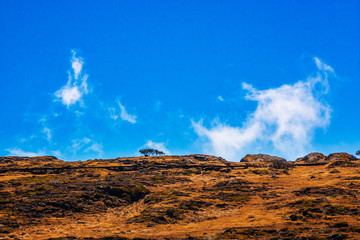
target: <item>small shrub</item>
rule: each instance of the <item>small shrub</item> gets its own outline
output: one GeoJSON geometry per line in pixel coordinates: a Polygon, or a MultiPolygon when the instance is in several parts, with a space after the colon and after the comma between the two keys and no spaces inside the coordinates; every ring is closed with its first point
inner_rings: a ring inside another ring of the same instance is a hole
{"type": "Polygon", "coordinates": [[[346,222],[338,222],[334,224],[333,227],[336,228],[348,227],[350,225],[346,222]]]}
{"type": "Polygon", "coordinates": [[[154,149],[148,148],[150,149],[145,149],[139,150],[140,153],[145,156],[156,156],[161,155],[159,156],[163,156],[166,154],[162,151],[160,151],[156,149],[154,149]]]}
{"type": "Polygon", "coordinates": [[[295,214],[291,214],[293,215],[289,215],[291,216],[289,217],[291,221],[296,221],[303,218],[304,217],[295,214]]]}

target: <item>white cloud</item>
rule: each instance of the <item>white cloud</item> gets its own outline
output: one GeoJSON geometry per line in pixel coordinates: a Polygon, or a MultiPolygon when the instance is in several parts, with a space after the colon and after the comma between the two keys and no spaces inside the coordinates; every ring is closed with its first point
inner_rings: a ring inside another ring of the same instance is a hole
{"type": "Polygon", "coordinates": [[[327,72],[333,73],[333,69],[316,58],[315,62],[321,72],[315,77],[310,77],[304,81],[300,81],[291,85],[286,84],[280,87],[266,90],[257,90],[251,84],[243,83],[242,88],[248,92],[245,99],[257,102],[257,108],[253,113],[249,114],[242,126],[237,126],[233,127],[222,123],[214,122],[210,129],[204,127],[202,121],[198,122],[191,122],[195,131],[204,141],[204,150],[210,153],[214,153],[230,160],[237,160],[251,151],[262,151],[272,148],[274,153],[279,153],[286,156],[291,160],[304,153],[309,146],[314,133],[315,129],[326,127],[330,122],[330,118],[331,108],[321,100],[321,95],[325,94],[328,88],[327,77],[327,72]]]}
{"type": "Polygon", "coordinates": [[[72,145],[67,149],[74,153],[75,154],[80,151],[85,152],[97,152],[101,157],[103,154],[103,148],[102,144],[95,141],[94,140],[87,137],[85,137],[81,139],[76,139],[72,140],[72,145]]]}
{"type": "Polygon", "coordinates": [[[127,113],[125,108],[119,101],[118,103],[121,111],[120,114],[120,118],[125,121],[127,121],[134,124],[135,122],[136,124],[136,118],[138,118],[134,115],[131,115],[127,113]]]}
{"type": "Polygon", "coordinates": [[[95,142],[91,142],[93,143],[83,151],[86,152],[87,152],[91,151],[99,153],[100,156],[104,155],[103,154],[103,145],[99,143],[95,142]]]}
{"type": "Polygon", "coordinates": [[[39,122],[42,126],[42,132],[45,136],[44,138],[50,143],[51,143],[52,137],[52,133],[51,129],[47,126],[46,121],[47,123],[47,118],[45,114],[39,121],[39,122]]]}
{"type": "Polygon", "coordinates": [[[74,77],[76,81],[82,70],[83,63],[84,63],[82,59],[81,58],[77,58],[76,55],[76,53],[73,49],[72,52],[73,54],[71,62],[72,63],[72,67],[74,72],[74,77]]]}
{"type": "Polygon", "coordinates": [[[71,60],[72,72],[68,72],[68,80],[67,84],[57,91],[55,93],[56,98],[62,102],[62,103],[68,107],[78,102],[82,97],[84,95],[88,93],[88,82],[87,84],[88,74],[82,74],[83,61],[82,58],[76,57],[76,51],[72,50],[73,55],[71,60]],[[79,81],[79,77],[81,78],[79,81]]]}
{"type": "Polygon", "coordinates": [[[218,100],[220,101],[224,101],[223,97],[222,96],[218,96],[218,100]]]}
{"type": "Polygon", "coordinates": [[[166,148],[164,143],[162,142],[159,143],[151,141],[150,139],[143,147],[145,147],[146,149],[146,147],[159,150],[163,152],[168,155],[170,154],[170,151],[166,148]]]}
{"type": "Polygon", "coordinates": [[[214,126],[210,129],[205,128],[202,121],[196,122],[192,121],[192,125],[196,133],[201,137],[205,138],[206,142],[203,147],[205,152],[218,155],[224,157],[229,160],[234,160],[239,151],[243,149],[250,143],[255,140],[259,135],[261,131],[260,127],[257,123],[251,126],[241,128],[239,127],[232,127],[225,124],[219,123],[214,122],[214,126]]]}
{"type": "Polygon", "coordinates": [[[5,150],[9,152],[9,156],[14,156],[29,157],[42,156],[46,155],[43,151],[33,152],[27,152],[22,150],[22,149],[17,148],[13,148],[11,149],[7,149],[5,150]]]}
{"type": "Polygon", "coordinates": [[[77,86],[71,86],[71,84],[68,84],[56,92],[55,95],[57,98],[61,99],[62,103],[68,107],[71,105],[76,103],[80,99],[82,95],[77,86]]]}
{"type": "Polygon", "coordinates": [[[19,148],[13,148],[11,149],[7,149],[5,150],[9,152],[9,156],[29,157],[44,156],[52,155],[51,156],[59,157],[58,158],[62,156],[61,152],[58,150],[50,151],[50,155],[47,151],[38,150],[37,152],[31,152],[25,151],[19,148]]]}
{"type": "Polygon", "coordinates": [[[76,139],[72,140],[72,143],[71,148],[74,153],[75,153],[80,150],[80,149],[84,147],[84,145],[85,145],[91,142],[91,140],[89,138],[85,137],[82,139],[76,139]]]}
{"type": "Polygon", "coordinates": [[[23,137],[19,139],[19,142],[23,143],[31,141],[37,138],[37,136],[33,134],[34,135],[32,135],[29,137],[23,137]]]}
{"type": "Polygon", "coordinates": [[[115,120],[116,120],[120,117],[123,121],[127,121],[133,124],[136,123],[137,116],[136,115],[132,115],[128,113],[127,112],[125,108],[121,103],[120,101],[117,101],[118,105],[120,109],[120,114],[118,114],[116,109],[114,108],[108,108],[108,109],[110,112],[110,117],[115,120]]]}
{"type": "Polygon", "coordinates": [[[58,150],[53,150],[55,151],[51,151],[51,155],[57,157],[58,158],[62,157],[62,153],[58,150]]]}
{"type": "Polygon", "coordinates": [[[319,70],[326,71],[331,72],[329,73],[334,73],[334,69],[330,66],[322,62],[319,58],[315,57],[314,56],[314,60],[319,70]]]}
{"type": "Polygon", "coordinates": [[[45,135],[46,136],[46,140],[49,142],[51,142],[52,136],[52,132],[51,131],[48,127],[44,127],[42,131],[45,135]]]}
{"type": "Polygon", "coordinates": [[[108,108],[108,109],[110,113],[110,118],[114,120],[117,120],[119,116],[118,116],[115,108],[108,108]]]}

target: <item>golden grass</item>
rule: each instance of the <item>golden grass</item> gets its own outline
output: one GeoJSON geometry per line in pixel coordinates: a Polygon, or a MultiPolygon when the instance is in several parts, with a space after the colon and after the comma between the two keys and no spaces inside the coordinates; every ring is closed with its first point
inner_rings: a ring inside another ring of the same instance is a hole
{"type": "MultiPolygon", "coordinates": [[[[335,222],[345,221],[351,226],[360,226],[360,215],[342,215],[336,214],[331,216],[292,221],[289,216],[296,213],[297,209],[317,206],[314,201],[319,198],[323,199],[322,206],[326,204],[346,206],[359,209],[359,194],[355,197],[344,195],[296,195],[295,193],[307,188],[320,188],[335,187],[341,189],[350,189],[351,184],[360,184],[358,168],[337,168],[338,173],[331,173],[331,169],[327,169],[325,164],[320,166],[298,166],[289,170],[289,174],[284,173],[280,170],[270,170],[266,167],[267,173],[258,172],[251,168],[246,169],[236,168],[229,173],[225,173],[217,171],[203,171],[199,174],[193,173],[188,174],[185,170],[175,169],[155,171],[147,176],[155,177],[162,173],[167,178],[181,175],[188,181],[159,181],[147,187],[153,195],[170,189],[186,193],[186,194],[162,200],[151,205],[145,203],[144,199],[122,207],[110,208],[105,212],[93,213],[75,213],[69,216],[59,217],[46,217],[33,226],[22,225],[6,235],[0,233],[0,238],[12,236],[19,239],[47,239],[53,237],[64,237],[68,236],[97,238],[115,235],[132,238],[137,237],[160,239],[165,238],[184,238],[188,236],[196,236],[205,239],[219,239],[219,235],[229,228],[242,229],[274,229],[278,231],[284,228],[308,228],[312,229],[331,228],[331,232],[339,231],[331,227],[335,222]],[[179,203],[190,200],[203,201],[210,204],[199,209],[191,210],[181,210],[182,217],[171,223],[159,224],[151,222],[135,223],[130,220],[147,210],[155,208],[179,208],[179,203]],[[249,200],[248,202],[234,201],[225,202],[220,198],[215,197],[221,192],[237,193],[231,190],[213,190],[216,184],[227,181],[233,181],[239,179],[250,182],[245,193],[249,200]],[[296,201],[303,201],[302,205],[292,206],[296,201]],[[260,186],[264,186],[267,190],[255,190],[260,186]],[[216,205],[226,204],[223,208],[216,205]]],[[[28,179],[33,174],[26,174],[14,173],[13,175],[5,174],[0,175],[0,182],[15,180],[28,179]]],[[[98,179],[106,179],[109,174],[121,177],[125,173],[112,172],[108,170],[100,169],[90,172],[98,174],[98,179]]],[[[149,158],[143,157],[136,160],[141,161],[149,160],[159,162],[163,162],[168,160],[175,161],[170,157],[149,158]]],[[[117,163],[107,163],[93,160],[83,165],[102,166],[115,166],[117,163]]],[[[352,232],[347,232],[347,236],[360,239],[360,233],[352,232]]],[[[74,172],[74,181],[81,178],[81,173],[74,172]]],[[[310,236],[310,232],[303,232],[301,236],[310,236]]],[[[0,211],[0,218],[5,216],[4,212],[0,211]]],[[[136,173],[128,172],[126,177],[136,173]]],[[[328,233],[319,233],[319,236],[324,236],[328,233]]],[[[45,179],[50,175],[40,176],[45,179]]],[[[12,191],[14,187],[7,190],[12,191]]],[[[357,190],[356,186],[353,190],[357,190]]]]}

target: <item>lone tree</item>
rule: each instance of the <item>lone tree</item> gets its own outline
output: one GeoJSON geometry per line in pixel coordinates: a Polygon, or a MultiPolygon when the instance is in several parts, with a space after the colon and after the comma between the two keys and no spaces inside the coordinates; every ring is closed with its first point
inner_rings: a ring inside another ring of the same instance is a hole
{"type": "Polygon", "coordinates": [[[156,149],[152,149],[148,148],[150,149],[143,149],[138,151],[145,156],[154,156],[165,155],[165,153],[156,149]]]}
{"type": "Polygon", "coordinates": [[[356,155],[360,155],[360,151],[359,149],[356,153],[356,155]]]}

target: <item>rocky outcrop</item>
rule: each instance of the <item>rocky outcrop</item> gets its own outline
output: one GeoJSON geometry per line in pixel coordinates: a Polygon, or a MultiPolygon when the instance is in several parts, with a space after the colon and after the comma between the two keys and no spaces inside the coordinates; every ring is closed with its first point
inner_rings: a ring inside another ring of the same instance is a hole
{"type": "Polygon", "coordinates": [[[352,155],[342,152],[340,153],[334,153],[329,155],[326,159],[329,163],[328,168],[343,167],[359,167],[359,165],[357,161],[358,159],[352,155]]]}
{"type": "Polygon", "coordinates": [[[331,162],[332,161],[352,161],[359,160],[356,157],[350,154],[343,152],[339,152],[341,153],[333,153],[326,157],[325,161],[331,162]]]}
{"type": "Polygon", "coordinates": [[[358,160],[358,159],[352,155],[349,154],[344,152],[337,153],[333,153],[327,156],[321,153],[315,152],[307,155],[303,157],[296,159],[295,164],[298,165],[321,165],[330,164],[335,167],[336,166],[349,166],[354,166],[354,164],[349,162],[352,161],[358,160]]]}
{"type": "Polygon", "coordinates": [[[211,161],[221,163],[223,164],[228,162],[224,159],[223,158],[209,155],[197,154],[193,154],[191,155],[185,155],[185,157],[189,159],[189,158],[194,159],[201,162],[207,162],[211,161]]]}
{"type": "Polygon", "coordinates": [[[312,165],[325,164],[329,162],[326,160],[326,156],[324,154],[316,152],[312,153],[311,153],[303,157],[296,159],[295,164],[300,165],[312,165]]]}
{"type": "Polygon", "coordinates": [[[193,155],[175,156],[163,156],[119,158],[113,159],[98,159],[74,162],[68,162],[52,157],[47,156],[43,157],[0,157],[0,173],[13,172],[26,172],[34,174],[56,174],[73,172],[82,169],[99,169],[121,172],[142,170],[165,169],[184,169],[197,168],[205,170],[213,170],[218,171],[223,170],[228,171],[230,167],[232,167],[231,163],[222,158],[208,155],[194,154],[193,155]]]}
{"type": "Polygon", "coordinates": [[[271,163],[277,161],[282,161],[286,162],[286,159],[280,157],[267,155],[268,154],[249,154],[240,160],[240,162],[251,163],[271,163]]]}

